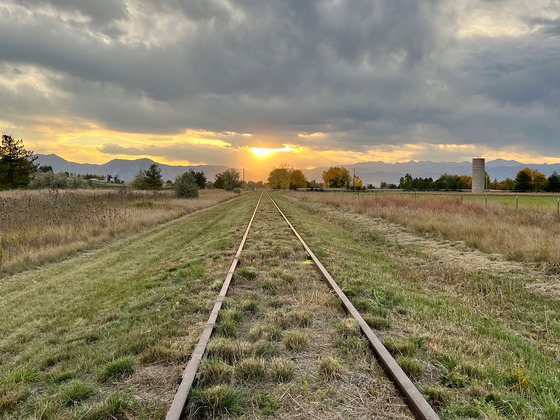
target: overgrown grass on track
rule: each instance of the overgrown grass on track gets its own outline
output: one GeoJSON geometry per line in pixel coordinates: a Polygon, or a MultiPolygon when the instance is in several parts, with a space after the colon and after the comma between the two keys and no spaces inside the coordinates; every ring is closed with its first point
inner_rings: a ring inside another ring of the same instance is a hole
{"type": "Polygon", "coordinates": [[[0,279],[0,418],[50,418],[54,419],[89,418],[123,418],[125,414],[137,418],[163,418],[175,391],[176,382],[213,304],[216,294],[212,287],[215,281],[223,281],[236,246],[240,239],[258,198],[255,193],[115,241],[94,253],[75,257],[43,268],[0,279]]]}
{"type": "Polygon", "coordinates": [[[560,419],[560,301],[532,293],[524,287],[528,279],[506,275],[469,272],[432,261],[416,247],[399,245],[367,225],[345,216],[339,209],[312,202],[275,195],[280,206],[320,259],[360,311],[373,321],[382,318],[387,320],[379,334],[403,366],[411,371],[411,375],[430,402],[437,407],[444,419],[471,418],[508,419],[560,419]]]}

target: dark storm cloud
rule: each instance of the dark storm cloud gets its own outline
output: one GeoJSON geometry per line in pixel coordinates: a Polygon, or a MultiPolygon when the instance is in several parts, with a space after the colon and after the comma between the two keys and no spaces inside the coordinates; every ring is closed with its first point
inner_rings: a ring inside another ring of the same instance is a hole
{"type": "MultiPolygon", "coordinates": [[[[0,8],[0,62],[8,63],[4,68],[31,66],[49,73],[50,95],[27,92],[19,102],[48,115],[70,115],[91,120],[106,128],[126,132],[169,134],[184,133],[186,129],[257,133],[253,138],[238,138],[231,144],[237,148],[262,138],[274,139],[279,145],[291,140],[323,148],[333,147],[364,151],[376,144],[401,144],[419,141],[410,134],[421,132],[424,140],[458,144],[475,142],[500,145],[512,140],[527,141],[544,152],[558,139],[560,98],[559,19],[534,16],[521,17],[534,30],[523,37],[474,37],[462,39],[453,36],[459,12],[449,12],[449,1],[350,0],[333,1],[191,0],[145,1],[133,4],[120,1],[23,0],[0,8]],[[318,140],[297,133],[329,132],[329,137],[318,140]]],[[[481,2],[507,9],[508,2],[481,2]]],[[[107,153],[117,145],[105,145],[101,150],[107,153]]],[[[22,96],[5,88],[6,95],[22,96]]],[[[0,105],[1,114],[10,111],[0,105]]]]}

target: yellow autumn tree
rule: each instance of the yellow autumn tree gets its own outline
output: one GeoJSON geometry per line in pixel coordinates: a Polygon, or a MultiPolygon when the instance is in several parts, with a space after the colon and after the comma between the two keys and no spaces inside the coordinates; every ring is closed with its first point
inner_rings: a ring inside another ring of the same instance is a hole
{"type": "Polygon", "coordinates": [[[363,187],[363,183],[359,177],[354,175],[352,183],[352,187],[355,189],[362,189],[363,187]]]}
{"type": "Polygon", "coordinates": [[[325,184],[328,188],[348,188],[350,185],[352,179],[347,169],[343,167],[332,167],[328,170],[323,172],[322,177],[325,184]]]}
{"type": "Polygon", "coordinates": [[[280,189],[287,189],[289,186],[289,179],[291,172],[294,170],[287,165],[282,165],[281,167],[273,169],[270,173],[268,179],[268,183],[271,188],[280,189]]]}
{"type": "Polygon", "coordinates": [[[537,170],[533,170],[533,185],[535,190],[538,191],[542,191],[546,189],[547,183],[548,181],[545,175],[537,170]]]}
{"type": "Polygon", "coordinates": [[[297,169],[292,171],[288,178],[288,184],[290,189],[305,188],[307,187],[307,180],[305,176],[301,170],[297,169]]]}

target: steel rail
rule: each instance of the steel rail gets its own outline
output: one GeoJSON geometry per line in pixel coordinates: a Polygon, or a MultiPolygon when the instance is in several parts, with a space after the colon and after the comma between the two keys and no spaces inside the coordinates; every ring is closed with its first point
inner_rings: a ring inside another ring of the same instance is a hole
{"type": "Polygon", "coordinates": [[[362,332],[366,336],[386,373],[403,395],[407,404],[418,419],[427,420],[437,420],[439,417],[427,402],[419,391],[397,363],[360,314],[338,285],[312,251],[273,199],[267,192],[267,196],[272,202],[290,227],[292,231],[304,247],[307,253],[312,260],[316,268],[332,290],[336,293],[346,311],[352,315],[358,322],[362,332]]]}
{"type": "Polygon", "coordinates": [[[166,416],[166,420],[180,420],[191,388],[193,384],[200,365],[203,358],[217,320],[218,314],[225,298],[236,268],[239,262],[241,253],[245,244],[250,229],[263,196],[262,192],[238,249],[230,267],[219,294],[199,340],[183,373],[181,381],[169,410],[166,416]]]}

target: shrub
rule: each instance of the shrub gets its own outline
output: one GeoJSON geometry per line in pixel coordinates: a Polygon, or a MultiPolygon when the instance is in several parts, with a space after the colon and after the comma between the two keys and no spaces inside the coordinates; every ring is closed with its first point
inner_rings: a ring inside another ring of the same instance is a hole
{"type": "Polygon", "coordinates": [[[176,197],[183,198],[198,198],[199,194],[199,186],[197,185],[195,176],[190,172],[186,172],[176,177],[174,185],[174,189],[176,197]]]}

